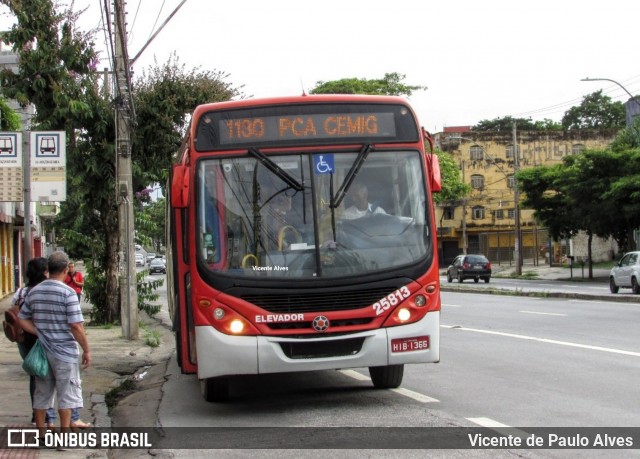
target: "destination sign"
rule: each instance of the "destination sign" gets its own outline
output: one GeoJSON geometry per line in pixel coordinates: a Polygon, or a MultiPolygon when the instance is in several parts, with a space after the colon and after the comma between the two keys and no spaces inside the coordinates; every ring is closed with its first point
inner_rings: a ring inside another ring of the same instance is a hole
{"type": "Polygon", "coordinates": [[[220,143],[224,145],[254,141],[262,142],[266,141],[302,139],[316,139],[339,138],[343,139],[369,137],[392,137],[396,136],[394,117],[393,113],[352,113],[348,114],[321,114],[301,116],[273,116],[219,120],[220,143]]]}
{"type": "Polygon", "coordinates": [[[230,110],[211,110],[201,114],[198,118],[194,142],[197,151],[205,151],[247,147],[338,144],[343,143],[376,143],[417,142],[420,138],[417,122],[413,114],[406,106],[398,104],[350,103],[312,104],[270,105],[230,110]]]}

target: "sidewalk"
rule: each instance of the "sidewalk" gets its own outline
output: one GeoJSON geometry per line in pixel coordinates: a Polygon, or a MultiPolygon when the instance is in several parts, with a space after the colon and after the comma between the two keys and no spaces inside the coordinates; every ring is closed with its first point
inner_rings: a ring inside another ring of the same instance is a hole
{"type": "MultiPolygon", "coordinates": [[[[522,274],[526,279],[528,275],[532,279],[561,280],[569,280],[599,282],[603,282],[608,283],[610,268],[593,268],[593,279],[589,279],[588,266],[576,265],[571,268],[562,266],[534,265],[524,265],[521,270],[522,274]]],[[[515,276],[515,265],[500,265],[492,264],[493,277],[498,277],[502,278],[515,276]]]]}
{"type": "MultiPolygon", "coordinates": [[[[173,335],[165,317],[149,318],[141,312],[139,338],[135,340],[125,340],[120,326],[92,326],[88,321],[92,306],[83,299],[82,306],[85,318],[85,327],[92,355],[92,366],[81,373],[84,399],[84,407],[81,411],[81,418],[86,422],[91,422],[96,427],[111,427],[111,420],[105,400],[105,394],[122,384],[125,380],[133,378],[137,379],[151,366],[169,359],[174,351],[173,335]],[[155,348],[146,344],[145,337],[152,332],[161,336],[161,344],[155,348]]],[[[11,342],[2,334],[0,340],[0,428],[4,432],[0,437],[0,446],[6,445],[6,428],[31,428],[31,405],[29,395],[29,379],[21,367],[22,362],[16,344],[11,342]]],[[[93,458],[107,457],[107,450],[85,449],[72,449],[61,452],[55,450],[31,449],[0,449],[0,459],[17,458],[93,458]]],[[[10,306],[12,295],[0,299],[0,312],[4,319],[4,311],[10,306]]]]}

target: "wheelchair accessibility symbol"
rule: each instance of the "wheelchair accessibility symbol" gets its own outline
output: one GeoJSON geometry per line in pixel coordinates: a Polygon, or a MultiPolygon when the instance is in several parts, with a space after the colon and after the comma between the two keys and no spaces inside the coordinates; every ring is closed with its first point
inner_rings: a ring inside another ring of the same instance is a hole
{"type": "Polygon", "coordinates": [[[313,155],[314,166],[314,170],[315,174],[328,174],[334,171],[334,154],[323,154],[319,155],[313,155]]]}

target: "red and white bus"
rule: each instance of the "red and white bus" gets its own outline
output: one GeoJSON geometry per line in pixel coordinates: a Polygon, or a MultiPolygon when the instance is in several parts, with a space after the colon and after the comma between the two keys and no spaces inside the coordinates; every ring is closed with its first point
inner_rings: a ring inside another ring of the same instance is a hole
{"type": "Polygon", "coordinates": [[[241,375],[368,367],[375,388],[392,388],[401,385],[405,364],[439,361],[440,294],[436,234],[431,193],[440,190],[440,173],[436,155],[424,148],[431,140],[404,98],[383,96],[305,95],[290,97],[205,104],[197,107],[173,168],[168,189],[168,298],[177,344],[177,359],[183,373],[197,373],[205,400],[214,402],[228,397],[231,377],[241,375]]]}

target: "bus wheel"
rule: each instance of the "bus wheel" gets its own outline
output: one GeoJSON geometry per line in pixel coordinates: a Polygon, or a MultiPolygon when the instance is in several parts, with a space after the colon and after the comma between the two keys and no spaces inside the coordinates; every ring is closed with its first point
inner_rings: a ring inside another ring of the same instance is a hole
{"type": "Polygon", "coordinates": [[[208,378],[200,380],[201,393],[204,399],[208,402],[219,402],[227,400],[229,397],[229,379],[225,377],[218,377],[216,378],[208,378]]]}
{"type": "Polygon", "coordinates": [[[374,387],[381,389],[398,388],[402,382],[403,376],[404,365],[388,365],[390,366],[369,367],[369,371],[374,387]]]}

